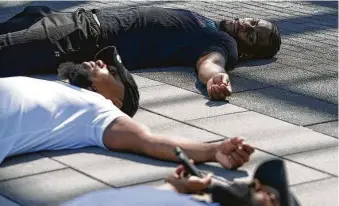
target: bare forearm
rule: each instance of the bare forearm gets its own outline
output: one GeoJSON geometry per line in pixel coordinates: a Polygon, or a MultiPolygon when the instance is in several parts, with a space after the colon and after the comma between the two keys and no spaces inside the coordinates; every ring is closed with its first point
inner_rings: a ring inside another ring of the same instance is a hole
{"type": "Polygon", "coordinates": [[[219,144],[215,143],[203,143],[183,138],[169,137],[151,134],[140,124],[127,117],[120,117],[104,132],[104,143],[107,148],[114,150],[132,152],[146,155],[163,160],[176,161],[176,157],[174,153],[175,146],[179,146],[186,153],[188,157],[192,159],[197,163],[202,162],[215,161],[215,154],[218,148],[219,144]]]}
{"type": "Polygon", "coordinates": [[[225,66],[225,58],[221,54],[214,52],[201,57],[197,62],[197,65],[196,65],[199,78],[199,79],[202,83],[206,85],[209,79],[210,79],[214,76],[219,73],[226,73],[224,68],[225,66]]]}
{"type": "Polygon", "coordinates": [[[198,69],[198,76],[200,81],[205,85],[207,84],[208,80],[209,80],[214,76],[219,73],[226,73],[223,67],[220,66],[211,62],[203,62],[198,69]]]}
{"type": "Polygon", "coordinates": [[[219,144],[213,143],[203,143],[186,139],[180,138],[150,135],[145,142],[143,149],[143,152],[148,155],[157,158],[165,160],[176,161],[176,157],[174,153],[174,149],[177,145],[186,153],[189,158],[194,160],[196,163],[214,161],[216,152],[219,144]]]}

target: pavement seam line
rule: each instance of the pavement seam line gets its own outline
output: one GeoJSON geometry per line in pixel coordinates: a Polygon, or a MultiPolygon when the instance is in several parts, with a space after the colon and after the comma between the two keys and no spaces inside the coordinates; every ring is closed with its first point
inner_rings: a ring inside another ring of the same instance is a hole
{"type": "Polygon", "coordinates": [[[318,123],[310,124],[306,125],[308,124],[304,125],[304,127],[316,126],[314,125],[323,124],[335,122],[338,122],[338,120],[329,120],[327,121],[320,122],[318,123]]]}
{"type": "MultiPolygon", "coordinates": [[[[248,112],[248,110],[244,111],[239,111],[231,113],[223,114],[221,114],[210,116],[209,117],[213,118],[222,116],[227,115],[239,114],[248,112]]],[[[207,117],[199,117],[201,118],[190,119],[186,121],[193,121],[205,119],[207,117]]]]}
{"type": "Polygon", "coordinates": [[[5,179],[4,180],[0,180],[0,184],[4,183],[2,182],[6,182],[8,181],[20,179],[28,177],[37,176],[43,174],[45,174],[59,171],[68,169],[70,168],[65,167],[67,168],[61,168],[48,171],[45,171],[37,173],[25,175],[17,177],[5,179]]]}
{"type": "Polygon", "coordinates": [[[12,202],[14,202],[16,204],[20,206],[22,206],[22,204],[17,202],[18,201],[14,200],[6,195],[2,193],[0,193],[0,195],[12,202]]]}
{"type": "MultiPolygon", "coordinates": [[[[223,137],[227,139],[230,139],[230,137],[225,136],[225,135],[214,132],[204,128],[201,128],[190,123],[172,118],[170,117],[168,117],[157,112],[152,111],[148,109],[142,107],[140,107],[146,111],[153,113],[166,118],[179,122],[186,125],[191,126],[195,128],[200,129],[213,134],[223,137]]],[[[288,160],[292,162],[308,168],[311,169],[315,170],[319,172],[325,173],[329,175],[338,177],[326,171],[323,171],[319,169],[309,166],[287,158],[282,155],[278,155],[262,149],[255,147],[253,147],[257,150],[271,155],[275,157],[282,158],[280,159],[288,160]]],[[[205,143],[213,143],[223,141],[221,140],[214,140],[210,141],[205,141],[205,143]]],[[[303,151],[306,152],[308,151],[303,151]]],[[[282,121],[281,119],[280,121],[282,121]]]]}
{"type": "Polygon", "coordinates": [[[130,187],[134,186],[143,185],[149,183],[160,181],[165,180],[166,176],[165,178],[161,178],[152,180],[144,181],[137,183],[133,183],[125,185],[121,187],[118,188],[121,188],[130,187]]]}
{"type": "Polygon", "coordinates": [[[318,179],[305,182],[294,184],[289,185],[289,187],[295,187],[301,185],[313,183],[322,181],[330,179],[339,179],[336,177],[324,177],[326,178],[322,178],[318,179]]]}
{"type": "Polygon", "coordinates": [[[94,177],[93,176],[82,171],[61,161],[58,160],[53,157],[47,156],[42,153],[40,154],[55,161],[67,167],[66,169],[71,169],[84,175],[91,179],[95,180],[103,184],[112,188],[117,188],[113,185],[110,185],[110,184],[103,181],[94,177]]]}
{"type": "Polygon", "coordinates": [[[321,150],[333,148],[338,147],[338,145],[334,146],[333,144],[333,146],[329,146],[325,147],[312,149],[305,151],[298,152],[294,153],[285,154],[282,156],[286,157],[284,156],[289,156],[301,154],[305,153],[310,152],[321,150]]]}

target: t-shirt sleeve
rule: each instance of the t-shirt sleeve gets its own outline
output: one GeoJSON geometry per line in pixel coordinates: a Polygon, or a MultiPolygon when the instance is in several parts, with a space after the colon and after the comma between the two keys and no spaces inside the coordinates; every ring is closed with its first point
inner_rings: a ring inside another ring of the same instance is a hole
{"type": "Polygon", "coordinates": [[[93,122],[94,128],[94,136],[93,134],[94,139],[91,141],[94,141],[94,144],[102,148],[107,149],[104,144],[103,141],[103,137],[105,129],[115,120],[120,117],[128,117],[128,116],[115,106],[112,106],[111,109],[105,111],[101,111],[94,120],[93,122]]]}
{"type": "Polygon", "coordinates": [[[221,54],[225,59],[225,69],[226,71],[230,71],[234,69],[237,63],[238,59],[238,53],[237,44],[235,40],[232,37],[225,33],[217,32],[219,33],[213,33],[209,34],[209,41],[207,40],[202,52],[199,58],[203,56],[213,52],[217,52],[221,54]]]}

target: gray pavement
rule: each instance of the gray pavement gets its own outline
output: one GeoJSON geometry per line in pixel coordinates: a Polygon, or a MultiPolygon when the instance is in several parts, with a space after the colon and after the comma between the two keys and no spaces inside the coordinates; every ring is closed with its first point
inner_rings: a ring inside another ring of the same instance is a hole
{"type": "MultiPolygon", "coordinates": [[[[11,2],[0,2],[0,19],[4,21],[28,5],[46,5],[58,10],[71,11],[78,7],[93,8],[110,8],[134,6],[156,6],[191,9],[214,19],[241,17],[245,16],[275,20],[281,29],[282,39],[281,52],[272,60],[259,60],[240,63],[238,67],[230,73],[234,92],[228,103],[208,101],[204,87],[196,80],[194,72],[187,68],[173,68],[151,69],[133,72],[141,89],[141,107],[135,119],[150,127],[152,131],[168,135],[179,136],[206,142],[217,141],[234,136],[243,136],[257,148],[250,162],[236,171],[225,170],[216,164],[198,165],[202,169],[211,171],[228,180],[243,180],[250,179],[256,166],[264,160],[274,157],[285,159],[291,187],[304,206],[329,206],[338,205],[338,44],[338,2],[295,2],[273,2],[195,1],[155,1],[69,2],[11,2]]],[[[104,151],[98,148],[85,148],[72,151],[64,151],[42,152],[8,158],[0,167],[0,205],[55,205],[89,191],[112,187],[126,187],[140,184],[159,185],[168,174],[173,171],[175,164],[156,160],[131,154],[104,151]]]]}

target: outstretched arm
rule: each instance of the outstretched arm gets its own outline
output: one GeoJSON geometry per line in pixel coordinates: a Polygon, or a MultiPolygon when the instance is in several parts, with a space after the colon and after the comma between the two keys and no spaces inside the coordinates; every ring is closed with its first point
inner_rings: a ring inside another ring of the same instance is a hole
{"type": "Polygon", "coordinates": [[[212,52],[200,58],[197,62],[196,67],[199,79],[207,88],[208,93],[211,99],[216,100],[224,100],[226,97],[231,95],[232,91],[231,85],[229,81],[229,78],[225,71],[225,67],[226,61],[222,54],[216,52],[212,52]]]}
{"type": "Polygon", "coordinates": [[[168,137],[151,134],[145,126],[128,117],[120,117],[113,121],[104,133],[104,144],[109,149],[117,151],[124,151],[147,155],[159,159],[171,161],[177,161],[176,157],[173,151],[176,146],[178,146],[182,148],[189,158],[193,159],[195,163],[208,162],[214,162],[218,161],[220,163],[226,168],[236,168],[241,166],[248,161],[249,157],[253,152],[254,150],[250,145],[244,144],[240,138],[233,138],[230,140],[225,140],[221,143],[204,143],[183,138],[168,137]]]}

